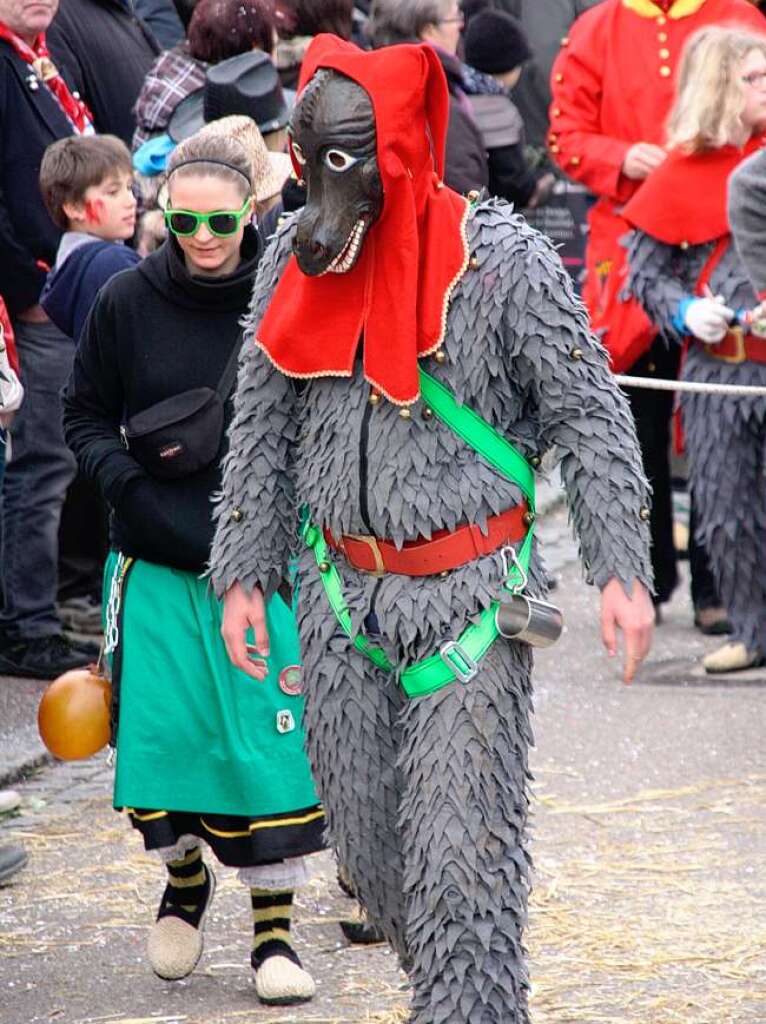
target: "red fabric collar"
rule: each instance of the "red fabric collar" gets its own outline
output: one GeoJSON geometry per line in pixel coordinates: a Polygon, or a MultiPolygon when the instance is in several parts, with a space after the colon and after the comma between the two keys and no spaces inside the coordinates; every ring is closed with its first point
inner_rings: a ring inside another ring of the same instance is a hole
{"type": "Polygon", "coordinates": [[[678,245],[685,242],[691,245],[703,244],[729,233],[727,206],[727,184],[730,175],[741,162],[765,143],[764,135],[752,137],[742,149],[731,146],[691,155],[679,150],[671,152],[657,170],[653,172],[622,210],[622,215],[628,223],[667,244],[678,245]]]}
{"type": "Polygon", "coordinates": [[[31,47],[0,20],[0,38],[10,43],[17,55],[32,67],[40,80],[52,92],[66,116],[79,134],[92,132],[92,115],[85,103],[71,93],[67,85],[50,57],[44,33],[39,34],[31,47]]]}
{"type": "Polygon", "coordinates": [[[469,263],[464,227],[470,203],[442,184],[449,100],[445,76],[436,53],[427,45],[402,45],[366,52],[329,34],[317,36],[302,61],[301,90],[319,67],[336,69],[366,89],[374,108],[377,133],[377,154],[384,190],[382,215],[368,232],[358,262],[348,274],[306,277],[292,255],[257,331],[256,342],[283,373],[293,377],[350,376],[362,336],[364,376],[369,383],[397,405],[409,405],[419,397],[417,359],[435,351],[443,341],[449,296],[469,263]]]}

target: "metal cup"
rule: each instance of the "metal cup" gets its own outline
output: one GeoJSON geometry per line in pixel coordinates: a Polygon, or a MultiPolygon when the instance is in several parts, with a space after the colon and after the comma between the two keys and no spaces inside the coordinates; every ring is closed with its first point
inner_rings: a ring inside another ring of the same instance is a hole
{"type": "Polygon", "coordinates": [[[508,599],[500,601],[495,616],[498,632],[506,639],[522,642],[537,647],[547,647],[559,640],[563,627],[563,617],[560,609],[548,602],[521,594],[515,594],[508,599]]]}

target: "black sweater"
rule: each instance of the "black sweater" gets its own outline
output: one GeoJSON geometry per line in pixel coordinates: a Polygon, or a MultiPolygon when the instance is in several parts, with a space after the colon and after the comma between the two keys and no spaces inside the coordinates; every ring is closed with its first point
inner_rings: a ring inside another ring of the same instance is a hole
{"type": "MultiPolygon", "coordinates": [[[[248,227],[242,247],[243,261],[233,275],[223,278],[190,277],[179,248],[172,238],[135,268],[118,274],[102,289],[84,327],[71,378],[64,396],[64,434],[84,473],[97,481],[113,511],[111,535],[113,545],[125,554],[180,569],[198,572],[205,567],[213,535],[211,496],[221,485],[220,458],[205,470],[175,482],[150,478],[120,440],[120,427],[131,416],[167,398],[200,386],[216,387],[239,335],[238,321],[247,309],[260,251],[257,233],[248,227]]],[[[218,456],[223,457],[226,441],[223,437],[218,456]]]]}

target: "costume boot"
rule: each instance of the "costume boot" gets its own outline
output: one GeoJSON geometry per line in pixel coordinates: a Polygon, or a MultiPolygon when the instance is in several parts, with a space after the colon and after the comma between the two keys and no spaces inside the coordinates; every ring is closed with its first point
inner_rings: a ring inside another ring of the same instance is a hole
{"type": "Polygon", "coordinates": [[[723,674],[746,670],[761,664],[763,659],[759,653],[749,651],[743,642],[730,642],[704,657],[702,663],[706,672],[710,674],[723,674]]]}
{"type": "Polygon", "coordinates": [[[267,1005],[289,1005],[309,1001],[316,992],[315,980],[302,967],[299,957],[290,944],[290,929],[293,894],[292,890],[275,891],[256,888],[251,888],[251,894],[254,928],[253,948],[251,958],[257,995],[260,1001],[267,1005]]]}
{"type": "Polygon", "coordinates": [[[167,863],[169,879],[160,904],[156,921],[149,933],[147,951],[150,964],[155,974],[166,980],[179,980],[192,973],[202,954],[204,921],[215,891],[215,875],[203,862],[199,847],[195,847],[182,858],[167,863]]]}

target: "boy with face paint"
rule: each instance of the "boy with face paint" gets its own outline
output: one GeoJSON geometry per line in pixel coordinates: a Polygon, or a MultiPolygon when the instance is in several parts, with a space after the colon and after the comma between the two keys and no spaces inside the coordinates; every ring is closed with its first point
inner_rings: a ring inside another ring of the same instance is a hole
{"type": "MultiPolygon", "coordinates": [[[[529,864],[525,841],[531,703],[530,646],[495,638],[476,658],[461,659],[472,626],[485,626],[508,573],[509,545],[523,553],[534,514],[521,489],[453,430],[423,396],[435,380],[535,467],[546,450],[558,452],[588,577],[602,589],[602,634],[612,656],[619,628],[625,635],[625,682],[630,682],[652,639],[647,491],[629,413],[555,250],[503,201],[461,197],[442,184],[449,99],[444,75],[430,46],[397,46],[367,54],[330,36],[318,36],[307,53],[292,128],[292,155],[308,189],[305,209],[284,222],[260,263],[249,319],[211,563],[215,589],[225,599],[223,633],[233,663],[258,679],[244,642],[251,626],[261,655],[269,649],[262,602],[280,585],[302,516],[306,548],[300,558],[299,624],[304,660],[306,741],[334,845],[366,909],[396,949],[413,985],[412,1024],[528,1024],[528,979],[523,946],[529,864]],[[413,698],[412,669],[437,680],[413,698]]],[[[530,591],[543,593],[546,579],[534,544],[528,567],[530,591]]]]}
{"type": "Polygon", "coordinates": [[[55,263],[41,296],[41,305],[51,319],[63,332],[77,341],[87,316],[99,290],[117,272],[135,266],[140,259],[136,252],[124,244],[134,234],[137,203],[133,190],[133,176],[130,154],[125,144],[114,136],[76,136],[54,143],[45,151],[40,172],[40,189],[51,218],[64,232],[60,241],[55,263]]]}

